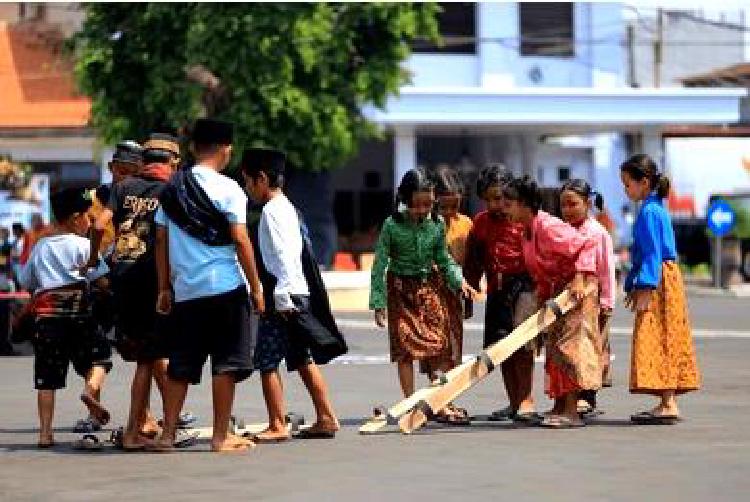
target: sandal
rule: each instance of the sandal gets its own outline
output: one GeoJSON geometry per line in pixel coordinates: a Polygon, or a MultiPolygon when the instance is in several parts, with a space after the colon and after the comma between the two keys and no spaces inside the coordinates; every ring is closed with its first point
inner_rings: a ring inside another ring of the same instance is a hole
{"type": "Polygon", "coordinates": [[[585,422],[581,421],[574,421],[567,417],[561,416],[551,416],[544,419],[540,424],[541,427],[549,428],[554,429],[564,429],[581,428],[586,426],[585,422]]]}
{"type": "Polygon", "coordinates": [[[682,420],[682,418],[678,415],[662,415],[656,414],[652,411],[645,411],[632,415],[630,418],[633,423],[644,425],[672,425],[682,420]]]}
{"type": "Polygon", "coordinates": [[[516,413],[511,406],[506,406],[508,407],[498,410],[494,411],[488,416],[487,421],[504,421],[511,420],[512,416],[516,413]]]}
{"type": "Polygon", "coordinates": [[[79,439],[74,442],[72,446],[74,450],[85,451],[101,451],[102,445],[97,436],[93,434],[85,434],[79,439]]]}
{"type": "Polygon", "coordinates": [[[87,417],[87,418],[78,420],[73,428],[73,432],[79,434],[89,434],[101,431],[102,426],[97,420],[92,417],[87,417]]]}
{"type": "Polygon", "coordinates": [[[522,412],[516,413],[512,416],[512,420],[515,422],[527,424],[538,424],[545,418],[537,412],[532,411],[530,412],[522,412]]]}
{"type": "Polygon", "coordinates": [[[337,431],[331,430],[319,429],[315,428],[301,429],[294,437],[298,439],[334,439],[337,431]]]}
{"type": "Polygon", "coordinates": [[[191,431],[182,429],[178,429],[176,433],[174,444],[174,448],[188,448],[196,443],[200,435],[198,431],[191,431]]]}

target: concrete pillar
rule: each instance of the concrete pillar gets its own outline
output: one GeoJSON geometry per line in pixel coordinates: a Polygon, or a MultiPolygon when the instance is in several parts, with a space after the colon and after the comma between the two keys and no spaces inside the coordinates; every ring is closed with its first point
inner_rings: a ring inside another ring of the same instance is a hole
{"type": "Polygon", "coordinates": [[[393,190],[395,191],[400,183],[402,178],[406,172],[417,167],[416,142],[416,135],[413,127],[398,127],[394,132],[394,179],[393,190]]]}
{"type": "Polygon", "coordinates": [[[655,161],[662,171],[668,174],[668,166],[665,165],[665,161],[663,140],[661,134],[661,130],[657,127],[644,127],[641,132],[641,153],[644,153],[648,155],[655,161]]]}
{"type": "Polygon", "coordinates": [[[491,88],[508,88],[514,86],[514,76],[513,72],[514,64],[518,57],[515,41],[518,37],[518,3],[477,2],[476,7],[477,17],[476,21],[478,42],[477,47],[477,54],[479,58],[480,83],[482,87],[491,88]]]}
{"type": "Polygon", "coordinates": [[[109,163],[114,153],[114,149],[109,147],[102,149],[100,159],[100,183],[105,184],[111,183],[112,179],[112,174],[108,166],[109,163]]]}

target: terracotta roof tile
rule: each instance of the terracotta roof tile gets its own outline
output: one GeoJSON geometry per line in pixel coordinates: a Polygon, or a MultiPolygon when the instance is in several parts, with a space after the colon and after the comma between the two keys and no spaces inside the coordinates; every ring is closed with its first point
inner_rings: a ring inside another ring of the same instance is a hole
{"type": "Polygon", "coordinates": [[[83,127],[88,124],[91,107],[90,99],[77,94],[74,83],[71,64],[64,59],[55,48],[54,40],[42,37],[27,27],[18,27],[0,23],[0,116],[0,128],[22,128],[83,127]]]}

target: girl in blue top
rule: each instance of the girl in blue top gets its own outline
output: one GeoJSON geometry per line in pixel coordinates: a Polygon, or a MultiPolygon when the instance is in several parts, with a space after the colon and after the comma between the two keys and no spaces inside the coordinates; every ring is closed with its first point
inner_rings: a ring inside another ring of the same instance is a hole
{"type": "Polygon", "coordinates": [[[673,228],[663,200],[669,194],[670,186],[668,178],[660,172],[655,162],[646,154],[637,154],[621,165],[621,177],[627,197],[642,204],[633,228],[633,244],[631,248],[632,268],[625,281],[626,306],[636,313],[633,338],[630,387],[631,393],[656,395],[661,402],[653,409],[635,414],[630,418],[637,423],[675,423],[681,418],[675,395],[699,389],[700,380],[689,320],[682,276],[676,261],[677,255],[673,228]]]}

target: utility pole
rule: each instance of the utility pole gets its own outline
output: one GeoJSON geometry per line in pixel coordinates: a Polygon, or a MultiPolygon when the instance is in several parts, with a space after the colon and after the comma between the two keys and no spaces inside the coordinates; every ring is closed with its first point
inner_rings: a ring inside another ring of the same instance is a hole
{"type": "Polygon", "coordinates": [[[653,48],[653,55],[654,59],[653,74],[654,87],[660,87],[661,77],[661,69],[663,58],[663,11],[660,7],[657,11],[657,28],[653,48]]]}
{"type": "Polygon", "coordinates": [[[627,27],[628,64],[628,74],[629,86],[634,88],[639,87],[636,71],[635,38],[635,29],[633,25],[629,23],[627,27]]]}

